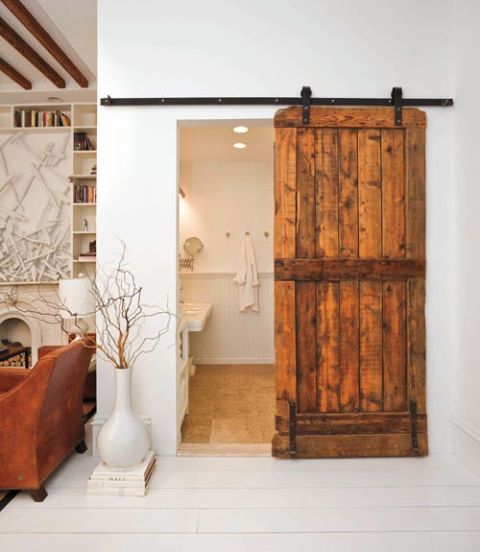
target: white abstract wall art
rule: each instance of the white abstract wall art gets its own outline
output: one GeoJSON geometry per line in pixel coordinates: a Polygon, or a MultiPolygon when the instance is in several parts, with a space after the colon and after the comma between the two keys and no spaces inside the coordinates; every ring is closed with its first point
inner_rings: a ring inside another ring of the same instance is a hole
{"type": "Polygon", "coordinates": [[[0,134],[0,282],[50,282],[69,277],[71,269],[71,186],[68,179],[72,166],[70,138],[70,130],[61,133],[44,131],[38,132],[7,132],[0,134]]]}

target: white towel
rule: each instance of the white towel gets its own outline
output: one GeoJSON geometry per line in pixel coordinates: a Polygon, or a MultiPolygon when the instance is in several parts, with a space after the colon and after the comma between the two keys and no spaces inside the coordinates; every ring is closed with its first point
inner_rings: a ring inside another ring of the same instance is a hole
{"type": "Polygon", "coordinates": [[[239,296],[239,307],[241,312],[252,311],[259,312],[258,289],[259,284],[257,270],[256,260],[251,236],[246,234],[243,241],[241,249],[238,271],[233,281],[238,284],[239,296]]]}

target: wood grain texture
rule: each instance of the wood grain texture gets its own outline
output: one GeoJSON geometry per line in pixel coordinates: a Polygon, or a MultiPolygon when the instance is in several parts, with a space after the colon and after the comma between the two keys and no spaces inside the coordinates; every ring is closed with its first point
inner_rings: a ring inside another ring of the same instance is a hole
{"type": "Polygon", "coordinates": [[[339,283],[319,282],[317,286],[317,332],[319,396],[319,411],[324,412],[336,412],[340,410],[340,384],[339,361],[340,346],[339,341],[339,283]]]}
{"type": "Polygon", "coordinates": [[[384,390],[383,405],[386,412],[407,410],[407,382],[406,349],[406,282],[383,282],[383,372],[384,390]]]}
{"type": "Polygon", "coordinates": [[[277,111],[274,121],[275,127],[336,127],[359,128],[387,128],[420,127],[426,127],[426,113],[416,108],[403,108],[402,113],[402,127],[396,127],[394,117],[394,109],[390,107],[333,107],[313,106],[310,110],[310,125],[303,125],[302,107],[293,106],[277,111]]]}
{"type": "Polygon", "coordinates": [[[360,313],[360,407],[362,411],[381,411],[383,407],[383,389],[382,372],[383,368],[382,349],[383,345],[382,330],[382,282],[361,281],[359,291],[360,313]]]}
{"type": "Polygon", "coordinates": [[[406,238],[405,231],[405,179],[404,132],[400,130],[382,130],[381,136],[382,148],[382,247],[383,257],[397,258],[405,256],[405,242],[406,238]]]}
{"type": "Polygon", "coordinates": [[[339,250],[338,221],[339,206],[338,201],[338,136],[337,129],[321,129],[316,131],[315,150],[316,174],[316,236],[317,240],[316,251],[316,257],[338,257],[339,250]]]}
{"type": "Polygon", "coordinates": [[[357,130],[347,129],[340,129],[338,132],[339,146],[339,245],[340,243],[339,256],[342,258],[353,258],[358,257],[359,232],[358,217],[358,202],[357,169],[358,160],[357,151],[357,130]]]}
{"type": "MultiPolygon", "coordinates": [[[[296,458],[326,458],[357,457],[402,457],[411,456],[411,440],[409,434],[388,434],[380,433],[378,434],[341,435],[298,435],[297,440],[297,449],[296,458]]],[[[273,447],[276,456],[288,458],[288,435],[277,434],[274,439],[273,447]]],[[[420,457],[426,455],[428,451],[426,433],[418,433],[420,457]]]]}
{"type": "Polygon", "coordinates": [[[356,281],[342,280],[339,285],[340,311],[340,320],[339,324],[340,340],[340,408],[342,412],[355,412],[359,410],[360,403],[359,400],[359,305],[358,301],[359,297],[358,282],[356,281]]]}
{"type": "Polygon", "coordinates": [[[425,129],[417,128],[412,128],[407,131],[406,161],[407,165],[406,198],[406,256],[410,258],[425,259],[425,218],[426,214],[425,181],[425,129]]]}
{"type": "MultiPolygon", "coordinates": [[[[325,435],[334,434],[344,434],[349,435],[379,433],[402,433],[409,434],[411,430],[411,421],[409,413],[399,413],[369,412],[349,413],[344,412],[340,413],[302,414],[297,414],[297,428],[298,434],[304,435],[321,434],[325,435]]],[[[418,416],[418,432],[426,432],[426,415],[422,414],[418,416]]],[[[288,432],[288,419],[279,420],[278,426],[280,431],[288,432]]]]}
{"type": "Polygon", "coordinates": [[[59,88],[65,88],[66,84],[64,79],[20,36],[16,31],[7,24],[4,19],[0,17],[0,36],[2,37],[14,48],[52,82],[59,88]]]}
{"type": "Polygon", "coordinates": [[[63,51],[44,28],[40,24],[26,7],[18,0],[0,0],[12,13],[39,42],[52,56],[75,80],[82,88],[88,88],[88,80],[67,55],[63,51]]]}
{"type": "Polygon", "coordinates": [[[359,258],[381,258],[382,199],[381,184],[381,138],[380,130],[370,129],[360,129],[358,133],[358,190],[359,212],[359,258]]]}
{"type": "Polygon", "coordinates": [[[351,279],[380,280],[384,279],[403,280],[413,277],[420,277],[425,275],[425,262],[414,259],[392,259],[378,260],[368,259],[364,260],[352,259],[275,259],[275,279],[280,280],[334,280],[351,279]]]}
{"type": "MultiPolygon", "coordinates": [[[[301,126],[300,110],[292,108],[279,112],[276,118],[277,134],[298,130],[297,156],[293,155],[295,179],[290,188],[296,190],[296,234],[287,241],[279,231],[279,243],[275,250],[275,281],[295,286],[296,404],[297,457],[386,456],[410,456],[415,453],[412,441],[411,405],[417,405],[417,427],[420,455],[427,454],[427,428],[425,396],[425,325],[424,310],[425,276],[425,114],[417,109],[404,110],[404,126],[394,127],[392,108],[312,108],[310,125],[301,126]]],[[[274,455],[280,456],[288,454],[289,413],[285,399],[282,408],[277,410],[277,433],[273,442],[274,455]]],[[[285,176],[288,156],[284,154],[277,164],[285,176]]],[[[285,226],[284,210],[279,212],[279,227],[285,226]]],[[[276,179],[276,194],[284,192],[276,179]]]]}
{"type": "Polygon", "coordinates": [[[0,71],[6,75],[12,80],[22,87],[22,88],[26,90],[31,90],[32,86],[31,82],[21,74],[13,67],[7,62],[0,57],[0,71]]]}
{"type": "Polygon", "coordinates": [[[274,226],[274,254],[276,258],[294,258],[296,250],[296,141],[297,133],[296,129],[277,129],[275,135],[275,203],[274,226]]]}
{"type": "Polygon", "coordinates": [[[407,304],[408,344],[407,359],[409,379],[409,396],[410,400],[415,400],[417,404],[417,412],[421,414],[426,414],[426,344],[425,311],[425,280],[421,278],[408,280],[407,287],[407,304]]]}
{"type": "Polygon", "coordinates": [[[296,346],[297,356],[297,408],[298,412],[304,412],[315,411],[317,407],[317,347],[316,324],[316,286],[315,282],[296,282],[296,328],[297,342],[296,346]]]}
{"type": "Polygon", "coordinates": [[[296,400],[296,390],[297,386],[296,373],[296,355],[295,284],[294,282],[275,282],[275,342],[276,360],[275,360],[277,416],[288,416],[289,401],[296,400]]]}
{"type": "Polygon", "coordinates": [[[299,129],[297,132],[297,155],[296,188],[297,192],[296,209],[296,255],[298,258],[315,257],[315,238],[316,234],[315,215],[315,137],[313,129],[299,129]]]}

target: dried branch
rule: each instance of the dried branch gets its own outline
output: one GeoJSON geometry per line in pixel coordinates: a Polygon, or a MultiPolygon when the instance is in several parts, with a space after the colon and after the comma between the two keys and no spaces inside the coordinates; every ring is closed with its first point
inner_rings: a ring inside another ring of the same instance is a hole
{"type": "MultiPolygon", "coordinates": [[[[98,269],[94,275],[87,275],[90,281],[95,308],[92,312],[82,313],[72,313],[56,292],[55,301],[44,295],[39,289],[37,294],[27,306],[18,301],[12,302],[12,308],[48,323],[59,325],[64,332],[68,333],[65,323],[65,318],[71,318],[81,334],[82,332],[81,319],[96,316],[97,324],[96,349],[119,370],[131,367],[141,355],[152,352],[159,343],[162,336],[170,330],[170,322],[174,314],[169,311],[168,302],[165,309],[157,305],[150,305],[143,302],[143,288],[137,284],[135,276],[127,266],[125,244],[121,242],[122,246],[118,259],[108,271],[106,265],[98,269]],[[152,335],[146,329],[157,326],[152,335]]],[[[3,299],[3,303],[8,304],[8,300],[3,299]]]]}

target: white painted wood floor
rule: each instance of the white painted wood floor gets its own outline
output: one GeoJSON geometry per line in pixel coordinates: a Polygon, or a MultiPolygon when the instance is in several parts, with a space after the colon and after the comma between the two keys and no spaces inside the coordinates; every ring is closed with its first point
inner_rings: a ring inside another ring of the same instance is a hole
{"type": "Polygon", "coordinates": [[[165,457],[158,460],[148,497],[86,497],[85,492],[86,479],[98,461],[87,454],[72,456],[48,482],[49,497],[39,505],[22,493],[0,513],[0,550],[19,552],[35,550],[76,552],[109,551],[171,551],[280,552],[296,550],[322,552],[327,551],[450,552],[480,552],[480,479],[450,456],[433,456],[421,459],[366,459],[282,461],[267,457],[236,458],[165,457]]]}

